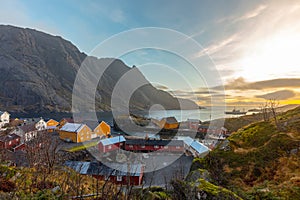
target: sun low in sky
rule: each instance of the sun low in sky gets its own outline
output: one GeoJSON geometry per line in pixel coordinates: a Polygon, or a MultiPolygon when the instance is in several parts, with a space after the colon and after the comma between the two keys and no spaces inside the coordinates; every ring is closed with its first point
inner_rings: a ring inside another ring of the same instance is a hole
{"type": "MultiPolygon", "coordinates": [[[[222,79],[225,90],[225,98],[228,105],[250,106],[254,107],[259,105],[267,99],[272,98],[280,100],[282,104],[300,104],[300,11],[300,2],[296,0],[287,0],[283,1],[265,0],[242,1],[238,0],[198,1],[189,1],[185,2],[177,0],[161,1],[157,0],[151,1],[123,1],[119,0],[107,1],[80,1],[62,0],[46,1],[30,0],[25,2],[16,0],[8,1],[1,0],[0,17],[0,23],[37,29],[55,35],[59,35],[75,44],[81,50],[88,54],[99,44],[115,34],[137,28],[148,27],[156,27],[170,29],[182,33],[201,45],[201,49],[189,57],[209,57],[222,79]]],[[[137,54],[122,56],[123,61],[130,66],[134,65],[138,67],[142,66],[141,70],[149,81],[153,82],[155,86],[170,92],[180,97],[189,98],[191,92],[199,98],[198,103],[202,105],[208,105],[209,100],[212,95],[220,95],[222,88],[218,85],[208,88],[201,84],[202,80],[197,83],[197,77],[193,77],[193,73],[187,74],[185,78],[191,80],[192,90],[170,76],[163,76],[164,82],[158,83],[154,79],[158,77],[157,66],[167,64],[154,61],[164,60],[163,56],[169,57],[164,54],[157,54],[147,51],[142,51],[137,54]],[[148,63],[156,63],[156,65],[145,65],[145,58],[150,59],[148,63]]],[[[169,64],[176,71],[183,74],[188,72],[186,63],[169,58],[169,64]]],[[[197,67],[201,68],[201,63],[197,67]]],[[[173,41],[177,43],[181,41],[173,41]]]]}

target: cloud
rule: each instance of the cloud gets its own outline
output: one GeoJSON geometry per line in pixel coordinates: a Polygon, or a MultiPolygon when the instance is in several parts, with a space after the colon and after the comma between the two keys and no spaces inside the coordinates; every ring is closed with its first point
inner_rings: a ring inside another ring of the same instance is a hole
{"type": "Polygon", "coordinates": [[[196,54],[196,57],[201,57],[207,54],[211,55],[224,50],[224,48],[230,47],[232,45],[240,39],[240,34],[238,33],[234,33],[236,34],[231,35],[216,43],[212,44],[196,54]]]}
{"type": "MultiPolygon", "coordinates": [[[[216,21],[215,26],[222,34],[217,35],[212,39],[215,41],[215,45],[207,46],[206,51],[214,54],[210,56],[218,66],[225,66],[232,71],[223,71],[224,69],[220,70],[222,76],[226,79],[235,78],[239,76],[244,76],[249,80],[261,80],[285,77],[299,77],[299,72],[295,71],[296,65],[291,65],[290,69],[286,69],[285,73],[278,72],[280,68],[269,74],[262,73],[255,77],[252,74],[243,72],[259,69],[261,63],[252,58],[251,56],[256,55],[262,56],[259,52],[264,46],[268,45],[272,47],[272,43],[267,44],[267,40],[281,34],[283,38],[292,39],[298,37],[300,30],[300,24],[299,20],[300,14],[300,3],[298,2],[277,1],[260,3],[243,12],[242,9],[234,12],[229,16],[222,17],[216,21]],[[229,33],[239,33],[237,38],[232,37],[224,38],[224,35],[229,33]],[[249,64],[248,59],[254,62],[254,64],[249,64]]],[[[198,54],[200,56],[206,52],[203,51],[198,54]]],[[[288,44],[284,44],[284,40],[282,39],[283,45],[290,45],[288,44]]],[[[283,51],[280,47],[278,51],[283,51]]],[[[287,62],[292,62],[292,60],[287,60],[287,62]]],[[[279,59],[275,57],[274,60],[279,59]]],[[[295,45],[291,47],[294,48],[295,45]]],[[[292,52],[297,52],[296,50],[292,52]]]]}
{"type": "Polygon", "coordinates": [[[166,86],[158,84],[154,83],[156,84],[152,84],[154,87],[160,90],[168,90],[170,89],[166,86]]]}
{"type": "Polygon", "coordinates": [[[234,15],[223,17],[214,21],[216,22],[214,23],[218,24],[231,22],[231,24],[233,24],[237,22],[246,20],[254,18],[262,14],[268,7],[268,6],[264,4],[256,6],[254,9],[248,11],[245,13],[241,15],[234,14],[234,15]]]}
{"type": "MultiPolygon", "coordinates": [[[[289,78],[277,79],[267,80],[255,82],[247,82],[244,80],[245,79],[241,77],[237,79],[232,80],[234,81],[229,82],[225,85],[225,89],[228,90],[258,90],[265,89],[284,88],[299,88],[300,83],[300,79],[296,78],[289,78]]],[[[222,87],[218,86],[213,89],[222,89],[222,87]]]]}
{"type": "Polygon", "coordinates": [[[274,92],[273,92],[262,95],[258,95],[255,97],[259,98],[268,99],[285,100],[292,98],[296,96],[295,92],[290,90],[282,90],[274,92]]]}
{"type": "Polygon", "coordinates": [[[255,8],[255,9],[248,12],[240,17],[236,18],[233,22],[236,22],[250,19],[254,18],[261,14],[267,7],[266,5],[259,5],[259,6],[255,8]]]}

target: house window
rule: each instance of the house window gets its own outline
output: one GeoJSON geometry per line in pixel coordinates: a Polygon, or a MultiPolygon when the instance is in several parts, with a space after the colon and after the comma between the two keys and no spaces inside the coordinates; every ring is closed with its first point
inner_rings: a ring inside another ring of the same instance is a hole
{"type": "Polygon", "coordinates": [[[122,181],[122,176],[117,176],[117,181],[120,182],[122,181]]]}
{"type": "Polygon", "coordinates": [[[108,147],[108,149],[111,149],[112,148],[110,144],[108,147]]]}
{"type": "Polygon", "coordinates": [[[176,146],[176,149],[180,149],[180,146],[176,146]]]}
{"type": "Polygon", "coordinates": [[[168,149],[168,146],[164,146],[164,149],[168,149]]]}
{"type": "Polygon", "coordinates": [[[154,148],[159,148],[159,146],[157,145],[155,145],[154,148]]]}
{"type": "Polygon", "coordinates": [[[13,142],[9,141],[9,145],[13,144],[11,143],[13,142]]]}
{"type": "Polygon", "coordinates": [[[130,148],[133,148],[133,145],[129,145],[130,148]]]}
{"type": "Polygon", "coordinates": [[[107,181],[111,179],[110,178],[109,175],[105,175],[104,179],[107,181]]]}
{"type": "Polygon", "coordinates": [[[142,145],[141,148],[145,148],[145,145],[142,145]]]}
{"type": "Polygon", "coordinates": [[[19,138],[17,138],[16,140],[18,143],[19,139],[19,138]]]}

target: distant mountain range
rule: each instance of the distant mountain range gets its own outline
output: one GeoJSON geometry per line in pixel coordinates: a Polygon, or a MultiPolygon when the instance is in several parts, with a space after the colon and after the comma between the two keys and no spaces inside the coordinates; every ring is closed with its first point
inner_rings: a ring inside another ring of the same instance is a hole
{"type": "MultiPolygon", "coordinates": [[[[72,94],[74,81],[78,70],[82,62],[87,58],[86,54],[79,51],[77,47],[70,42],[58,36],[53,36],[36,30],[20,28],[7,25],[0,25],[0,110],[7,110],[11,112],[29,113],[48,112],[70,112],[72,105],[72,94]]],[[[106,63],[111,62],[108,69],[104,73],[99,82],[96,94],[96,101],[95,106],[97,111],[111,111],[111,95],[114,88],[119,79],[126,73],[133,69],[135,79],[145,81],[148,83],[135,91],[130,100],[130,109],[135,110],[146,110],[155,104],[160,104],[166,109],[180,109],[179,102],[187,109],[199,108],[194,102],[186,99],[179,99],[175,98],[168,93],[157,89],[149,83],[138,69],[128,67],[121,60],[109,58],[90,58],[95,62],[98,67],[104,67],[106,63]]],[[[84,103],[86,99],[80,99],[84,103]]]]}

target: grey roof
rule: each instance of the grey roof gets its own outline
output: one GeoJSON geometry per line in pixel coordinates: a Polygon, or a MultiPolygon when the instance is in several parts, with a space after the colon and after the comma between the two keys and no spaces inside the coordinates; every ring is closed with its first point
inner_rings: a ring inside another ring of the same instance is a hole
{"type": "Polygon", "coordinates": [[[170,124],[177,123],[178,123],[177,119],[174,117],[168,117],[161,119],[167,121],[165,122],[170,124]]]}
{"type": "Polygon", "coordinates": [[[189,146],[193,143],[194,139],[190,138],[192,137],[186,136],[178,136],[177,138],[178,140],[182,140],[187,146],[189,146]]]}
{"type": "Polygon", "coordinates": [[[122,136],[118,136],[116,137],[108,138],[100,140],[99,143],[101,143],[105,146],[106,145],[110,145],[115,144],[120,142],[124,142],[126,139],[122,136]]]}
{"type": "Polygon", "coordinates": [[[132,163],[109,163],[109,166],[106,165],[100,162],[91,162],[71,161],[66,161],[65,165],[73,169],[79,173],[81,174],[92,175],[101,175],[106,176],[104,175],[111,176],[129,176],[127,175],[134,176],[140,176],[140,175],[143,171],[143,166],[142,164],[132,163]]]}
{"type": "Polygon", "coordinates": [[[210,149],[201,143],[195,140],[195,141],[191,143],[191,147],[200,154],[210,151],[208,150],[210,149]]]}
{"type": "Polygon", "coordinates": [[[69,132],[78,132],[82,129],[80,128],[83,128],[84,124],[72,123],[67,123],[59,130],[69,132]]]}
{"type": "Polygon", "coordinates": [[[35,126],[35,124],[31,123],[33,124],[28,124],[21,126],[17,127],[20,129],[25,133],[32,132],[32,131],[36,131],[37,130],[35,126]]]}
{"type": "Polygon", "coordinates": [[[66,161],[65,165],[73,169],[79,173],[82,174],[87,174],[88,169],[90,165],[90,162],[86,162],[74,161],[66,161]]]}
{"type": "Polygon", "coordinates": [[[57,127],[55,126],[47,126],[46,129],[55,129],[57,127]]]}
{"type": "Polygon", "coordinates": [[[19,138],[21,137],[15,134],[9,134],[7,135],[3,134],[1,135],[0,136],[0,141],[5,142],[13,140],[17,138],[19,138]]]}

